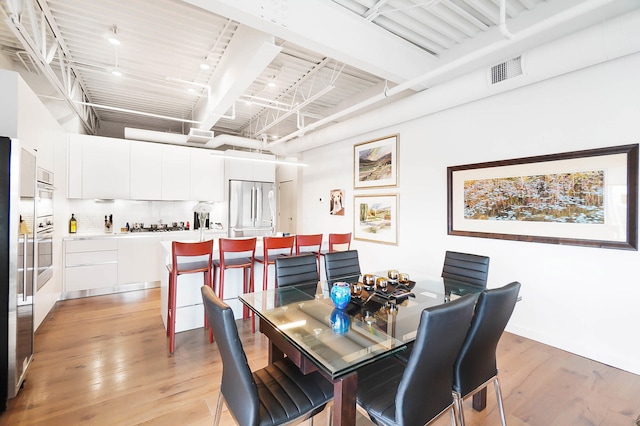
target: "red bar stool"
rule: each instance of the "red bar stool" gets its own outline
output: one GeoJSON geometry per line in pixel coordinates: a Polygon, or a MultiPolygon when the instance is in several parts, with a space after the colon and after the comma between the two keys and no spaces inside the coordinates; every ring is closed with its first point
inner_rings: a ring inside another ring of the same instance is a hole
{"type": "Polygon", "coordinates": [[[345,251],[350,250],[350,245],[352,234],[350,231],[349,233],[339,234],[329,234],[329,252],[341,251],[345,251]],[[345,245],[346,243],[346,247],[339,250],[334,246],[339,245],[345,245]]]}
{"type": "MultiPolygon", "coordinates": [[[[217,267],[219,270],[219,276],[218,297],[223,300],[224,292],[224,285],[225,271],[228,269],[243,269],[243,292],[254,292],[254,275],[253,271],[255,258],[255,250],[257,238],[252,238],[237,239],[223,238],[219,238],[219,259],[214,259],[213,262],[214,275],[217,267]],[[227,255],[233,253],[237,255],[227,258],[227,255]],[[247,270],[249,276],[249,280],[247,284],[247,270]]],[[[248,309],[244,306],[244,318],[248,318],[248,309]]],[[[213,341],[212,333],[210,333],[210,342],[213,341]]],[[[255,326],[252,320],[252,331],[255,326]]]]}
{"type": "Polygon", "coordinates": [[[320,257],[325,255],[322,251],[322,246],[323,234],[304,234],[300,235],[295,235],[295,243],[296,255],[299,255],[307,253],[311,253],[315,255],[317,260],[318,268],[318,277],[320,280],[320,257]],[[310,250],[304,248],[311,248],[310,250]]]}
{"type": "Polygon", "coordinates": [[[282,256],[291,256],[293,252],[295,236],[287,236],[285,237],[263,237],[263,256],[256,256],[255,261],[264,265],[263,270],[263,290],[267,290],[268,278],[268,265],[275,265],[275,258],[282,256]]]}
{"type": "MultiPolygon", "coordinates": [[[[173,354],[175,347],[176,304],[177,284],[179,275],[198,273],[204,273],[204,284],[213,289],[213,275],[212,264],[213,240],[190,243],[184,243],[176,241],[172,242],[172,261],[171,265],[166,265],[169,272],[168,295],[167,328],[167,336],[169,336],[169,351],[173,354]],[[190,260],[183,259],[186,257],[202,257],[207,255],[206,259],[190,260]]],[[[208,327],[207,319],[205,315],[204,322],[205,329],[208,327]]]]}

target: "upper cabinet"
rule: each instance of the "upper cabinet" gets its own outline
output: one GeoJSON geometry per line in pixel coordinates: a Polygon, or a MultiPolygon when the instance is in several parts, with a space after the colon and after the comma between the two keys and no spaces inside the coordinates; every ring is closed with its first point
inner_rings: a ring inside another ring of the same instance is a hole
{"type": "Polygon", "coordinates": [[[156,143],[131,141],[130,148],[130,171],[131,175],[130,188],[130,198],[136,200],[161,200],[162,192],[162,154],[163,146],[156,143]]]}
{"type": "Polygon", "coordinates": [[[128,140],[73,134],[69,134],[69,175],[68,198],[129,199],[130,195],[130,144],[128,140]]]}
{"type": "Polygon", "coordinates": [[[224,159],[214,154],[207,150],[192,148],[190,156],[190,176],[191,200],[206,201],[224,201],[224,159]]]}
{"type": "Polygon", "coordinates": [[[269,182],[275,182],[275,164],[267,161],[276,159],[274,155],[253,153],[238,151],[234,151],[233,156],[227,157],[225,167],[225,175],[227,180],[243,180],[269,182]]]}
{"type": "Polygon", "coordinates": [[[161,200],[190,200],[190,148],[174,145],[162,145],[162,191],[161,200]]]}
{"type": "Polygon", "coordinates": [[[87,198],[186,201],[224,201],[224,160],[214,155],[208,150],[174,145],[74,134],[70,134],[68,141],[68,198],[87,198]]]}

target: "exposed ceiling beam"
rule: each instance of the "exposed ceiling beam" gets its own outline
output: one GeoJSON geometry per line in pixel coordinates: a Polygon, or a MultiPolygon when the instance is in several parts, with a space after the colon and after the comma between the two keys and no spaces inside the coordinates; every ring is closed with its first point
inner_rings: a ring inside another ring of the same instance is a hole
{"type": "MultiPolygon", "coordinates": [[[[333,3],[320,0],[290,1],[284,0],[273,0],[267,3],[253,0],[182,0],[186,2],[271,34],[349,65],[386,79],[395,83],[401,83],[411,79],[431,69],[438,61],[436,57],[360,17],[333,3]]],[[[414,90],[420,90],[425,87],[415,87],[414,90]]]]}
{"type": "Polygon", "coordinates": [[[234,103],[248,88],[281,51],[280,47],[275,45],[273,36],[253,29],[242,24],[235,33],[208,84],[211,88],[211,96],[200,100],[194,111],[195,120],[202,122],[198,127],[204,130],[210,130],[224,114],[232,107],[234,103]]]}

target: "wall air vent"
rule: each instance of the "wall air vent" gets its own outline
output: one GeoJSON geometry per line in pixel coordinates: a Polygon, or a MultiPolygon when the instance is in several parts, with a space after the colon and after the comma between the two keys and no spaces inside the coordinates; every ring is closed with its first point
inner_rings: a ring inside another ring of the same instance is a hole
{"type": "Polygon", "coordinates": [[[197,129],[192,127],[189,131],[186,142],[189,143],[205,144],[212,140],[214,136],[214,132],[213,131],[197,129]]]}
{"type": "Polygon", "coordinates": [[[491,84],[495,84],[508,79],[521,75],[523,74],[522,68],[521,55],[491,67],[491,84]]]}

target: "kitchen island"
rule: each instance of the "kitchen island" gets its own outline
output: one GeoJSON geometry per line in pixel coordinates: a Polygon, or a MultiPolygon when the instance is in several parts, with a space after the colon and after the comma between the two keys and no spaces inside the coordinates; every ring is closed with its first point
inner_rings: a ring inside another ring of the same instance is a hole
{"type": "MultiPolygon", "coordinates": [[[[179,275],[178,280],[176,302],[177,306],[176,313],[176,332],[184,331],[203,327],[204,313],[200,288],[203,284],[203,273],[179,275]]],[[[243,293],[243,269],[228,269],[225,273],[224,302],[232,308],[236,319],[242,318],[243,314],[242,303],[238,300],[238,296],[243,293]]],[[[161,264],[162,268],[160,281],[161,285],[161,313],[165,329],[167,324],[168,296],[168,270],[166,266],[172,264],[172,241],[164,241],[160,242],[162,254],[161,264]]],[[[263,265],[259,263],[254,263],[254,289],[262,290],[263,265]]],[[[274,288],[275,277],[274,266],[270,265],[268,271],[269,275],[268,288],[274,288]]],[[[256,256],[261,256],[263,252],[262,238],[257,236],[256,251],[256,256]]],[[[218,238],[213,238],[214,244],[213,259],[219,259],[219,243],[218,238]]],[[[219,275],[217,269],[214,278],[214,288],[218,295],[219,275]]],[[[193,240],[174,239],[174,241],[188,242],[193,240]]]]}
{"type": "MultiPolygon", "coordinates": [[[[203,273],[187,274],[178,276],[176,303],[176,333],[184,331],[203,327],[204,311],[200,287],[204,283],[203,273]]],[[[232,309],[236,319],[242,318],[242,304],[237,298],[243,292],[243,269],[230,269],[225,272],[224,300],[232,309]]],[[[167,326],[168,294],[168,282],[169,276],[167,265],[172,265],[172,241],[191,242],[195,240],[186,240],[180,238],[170,241],[161,241],[160,244],[162,257],[160,262],[161,268],[160,286],[161,290],[161,313],[165,329],[167,326]]],[[[254,268],[254,282],[262,288],[262,265],[255,263],[254,268]]],[[[219,248],[218,238],[207,238],[214,240],[213,259],[219,259],[219,248]]],[[[256,245],[256,255],[261,255],[263,249],[261,237],[258,237],[256,245]]],[[[215,291],[218,295],[218,270],[214,277],[215,291]]],[[[269,272],[271,276],[269,282],[270,288],[273,288],[273,274],[271,265],[269,272]]]]}

